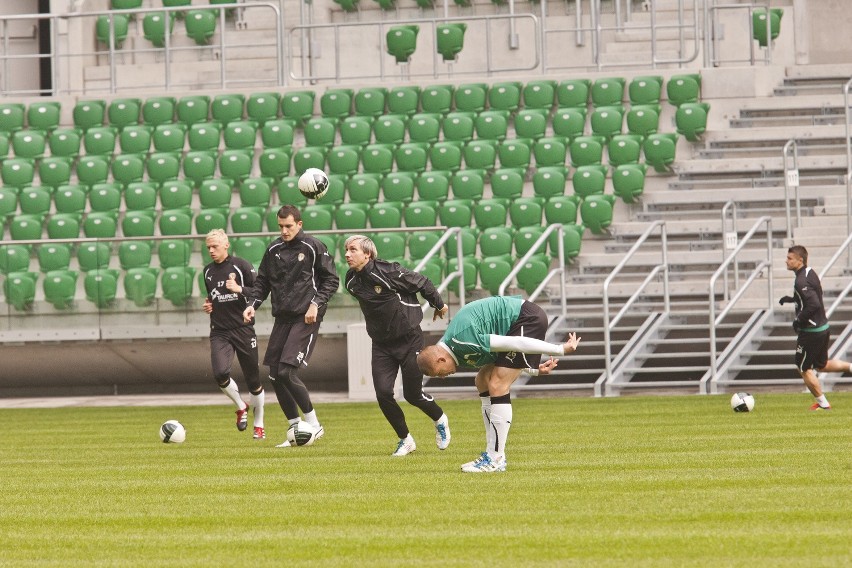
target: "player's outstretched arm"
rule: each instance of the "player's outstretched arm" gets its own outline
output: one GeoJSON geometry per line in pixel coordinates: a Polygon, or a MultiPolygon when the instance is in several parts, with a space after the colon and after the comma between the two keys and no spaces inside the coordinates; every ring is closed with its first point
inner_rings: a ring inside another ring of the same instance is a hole
{"type": "Polygon", "coordinates": [[[564,353],[566,354],[574,352],[577,348],[580,342],[581,338],[577,337],[576,333],[571,332],[563,345],[564,353]]]}

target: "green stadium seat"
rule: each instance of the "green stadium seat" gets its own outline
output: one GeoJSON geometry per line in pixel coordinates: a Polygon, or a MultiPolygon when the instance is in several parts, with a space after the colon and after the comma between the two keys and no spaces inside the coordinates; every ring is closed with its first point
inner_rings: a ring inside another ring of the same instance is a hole
{"type": "Polygon", "coordinates": [[[658,129],[660,109],[659,105],[638,105],[633,107],[627,112],[626,119],[627,130],[631,134],[639,135],[643,137],[656,133],[658,129]]]}
{"type": "Polygon", "coordinates": [[[199,122],[191,125],[188,131],[187,138],[190,150],[195,151],[218,151],[221,137],[221,125],[216,122],[199,122]]]}
{"type": "Polygon", "coordinates": [[[401,233],[382,233],[377,235],[374,240],[378,253],[379,258],[392,261],[398,260],[404,258],[406,246],[406,241],[405,236],[401,233]]]}
{"type": "Polygon", "coordinates": [[[291,119],[268,120],[260,130],[262,147],[266,149],[288,147],[293,144],[294,138],[294,127],[291,119]]]}
{"type": "Polygon", "coordinates": [[[339,131],[342,145],[363,147],[369,144],[372,138],[372,119],[367,116],[353,116],[347,118],[341,123],[339,131]]]}
{"type": "Polygon", "coordinates": [[[167,239],[158,242],[157,247],[157,254],[159,263],[161,268],[183,267],[188,266],[191,258],[192,242],[188,240],[167,239]]]}
{"type": "Polygon", "coordinates": [[[152,137],[153,144],[156,152],[182,152],[185,146],[187,127],[181,123],[165,124],[156,126],[153,132],[152,137]]]}
{"type": "Polygon", "coordinates": [[[578,210],[581,199],[575,195],[568,196],[564,195],[556,195],[548,198],[544,205],[544,217],[547,225],[554,224],[576,224],[578,210]]]}
{"type": "Polygon", "coordinates": [[[493,198],[491,199],[483,199],[478,202],[474,209],[474,218],[476,226],[480,229],[483,230],[493,227],[506,227],[507,207],[507,200],[499,198],[493,198]]]}
{"type": "Polygon", "coordinates": [[[192,10],[185,13],[185,25],[187,36],[195,41],[199,45],[208,45],[216,30],[217,18],[215,14],[209,10],[192,10]]]}
{"type": "MultiPolygon", "coordinates": [[[[462,280],[465,290],[469,292],[475,289],[477,284],[480,260],[475,258],[465,257],[462,261],[462,280]]],[[[447,263],[447,274],[454,272],[458,270],[458,262],[456,257],[449,257],[447,263]]]]}
{"type": "Polygon", "coordinates": [[[497,146],[495,141],[491,140],[473,140],[466,145],[463,151],[465,165],[467,169],[485,170],[489,171],[494,169],[497,156],[497,146]]]}
{"type": "Polygon", "coordinates": [[[685,103],[694,103],[699,102],[700,98],[701,78],[700,74],[673,75],[666,84],[666,89],[668,102],[675,106],[679,106],[685,103]]]}
{"type": "Polygon", "coordinates": [[[456,141],[446,141],[433,144],[429,150],[429,159],[432,170],[455,172],[461,168],[463,155],[463,143],[456,141]]]}
{"type": "MultiPolygon", "coordinates": [[[[268,121],[277,119],[279,116],[279,107],[281,104],[281,96],[275,92],[251,93],[246,101],[246,114],[249,120],[251,120],[262,126],[268,121]]],[[[289,118],[285,114],[285,118],[289,118]]]]}
{"type": "MultiPolygon", "coordinates": [[[[186,7],[191,6],[193,0],[162,0],[162,5],[167,8],[178,7],[186,7]]],[[[184,19],[185,13],[187,12],[181,11],[170,12],[178,19],[184,19]]]]}
{"type": "Polygon", "coordinates": [[[117,224],[116,213],[109,211],[92,211],[87,216],[84,222],[83,227],[84,233],[87,238],[114,238],[116,235],[117,224]]]}
{"type": "Polygon", "coordinates": [[[121,49],[127,37],[129,28],[129,20],[127,16],[120,14],[113,14],[109,15],[101,15],[97,17],[95,28],[96,39],[107,46],[111,44],[116,49],[121,49]]]}
{"type": "Polygon", "coordinates": [[[591,81],[584,79],[567,79],[559,82],[556,88],[556,98],[557,106],[561,108],[577,108],[584,111],[588,105],[591,85],[591,81]]]}
{"type": "Polygon", "coordinates": [[[602,161],[603,151],[602,141],[599,137],[591,136],[583,136],[575,139],[570,146],[570,157],[571,165],[576,168],[581,166],[590,165],[600,165],[602,161]]]}
{"type": "Polygon", "coordinates": [[[463,48],[464,42],[464,35],[467,28],[467,24],[460,22],[453,22],[449,23],[439,24],[436,27],[436,46],[437,52],[441,55],[444,62],[455,61],[463,48]]]}
{"type": "Polygon", "coordinates": [[[16,131],[24,128],[26,116],[26,105],[19,103],[0,103],[0,132],[10,134],[16,131]]]}
{"type": "Polygon", "coordinates": [[[419,106],[421,89],[417,86],[398,86],[392,88],[389,93],[387,101],[389,114],[397,114],[406,116],[410,116],[418,112],[419,106]]]}
{"type": "Polygon", "coordinates": [[[48,188],[35,186],[30,186],[22,189],[19,195],[19,205],[22,214],[44,216],[50,211],[52,200],[52,193],[48,188]]]}
{"type": "Polygon", "coordinates": [[[125,187],[130,183],[142,181],[145,171],[145,160],[141,157],[137,155],[129,155],[123,154],[115,157],[112,163],[112,176],[115,181],[125,187]]]}
{"type": "Polygon", "coordinates": [[[476,170],[461,170],[453,174],[451,181],[452,192],[454,199],[464,199],[476,201],[482,198],[484,191],[484,174],[476,170]]]}
{"type": "Polygon", "coordinates": [[[497,170],[492,174],[490,182],[493,196],[500,198],[515,199],[521,197],[524,186],[524,171],[519,168],[502,168],[497,170]]]}
{"type": "Polygon", "coordinates": [[[99,183],[105,182],[109,176],[110,166],[110,160],[104,156],[84,156],[77,162],[76,171],[76,175],[79,183],[84,186],[91,187],[99,183]]]}
{"type": "MultiPolygon", "coordinates": [[[[297,150],[293,156],[293,166],[296,173],[301,174],[309,168],[326,169],[326,159],[327,149],[323,146],[306,146],[297,150]]],[[[265,172],[263,175],[267,175],[265,172]]]]}
{"type": "Polygon", "coordinates": [[[585,109],[564,107],[557,110],[552,119],[552,127],[554,135],[566,138],[570,145],[575,139],[584,135],[586,116],[585,109]]]}
{"type": "Polygon", "coordinates": [[[42,238],[43,222],[44,218],[42,215],[20,214],[11,219],[9,223],[9,231],[10,235],[13,240],[39,240],[42,238]]]}
{"type": "MultiPolygon", "coordinates": [[[[539,225],[531,226],[519,227],[515,233],[513,238],[513,242],[516,255],[519,258],[532,250],[534,244],[541,236],[545,229],[539,225]]],[[[546,250],[546,246],[542,246],[538,250],[541,254],[546,250]]]]}
{"type": "Polygon", "coordinates": [[[439,138],[441,129],[441,121],[439,115],[431,113],[419,113],[412,116],[408,123],[409,142],[423,142],[431,144],[437,142],[439,138]]]}
{"type": "Polygon", "coordinates": [[[141,100],[136,98],[125,98],[113,100],[107,107],[107,115],[110,125],[120,130],[129,125],[138,124],[141,110],[141,100]]]}
{"type": "Polygon", "coordinates": [[[350,180],[347,188],[350,202],[360,204],[374,204],[378,201],[381,183],[381,176],[376,174],[355,174],[350,180]]]}
{"type": "Polygon", "coordinates": [[[214,96],[211,102],[210,109],[212,120],[216,121],[225,126],[233,122],[241,122],[243,118],[245,102],[245,96],[238,93],[227,93],[214,96]]]}
{"type": "Polygon", "coordinates": [[[208,179],[201,182],[198,188],[199,201],[202,208],[216,208],[229,209],[232,198],[232,187],[227,181],[219,179],[208,179]]]}
{"type": "Polygon", "coordinates": [[[376,144],[402,144],[405,138],[407,120],[401,115],[388,115],[378,118],[373,125],[373,132],[376,144]]]}
{"type": "Polygon", "coordinates": [[[452,85],[433,85],[423,89],[420,96],[420,105],[422,113],[429,114],[445,115],[452,109],[454,88],[452,85]]]}
{"type": "Polygon", "coordinates": [[[499,82],[491,85],[488,95],[489,107],[493,110],[505,110],[511,113],[516,112],[520,105],[522,86],[521,82],[499,82]]]}
{"type": "Polygon", "coordinates": [[[241,120],[231,120],[225,127],[223,133],[223,140],[226,149],[254,149],[257,138],[257,123],[253,121],[241,120]]]}
{"type": "Polygon", "coordinates": [[[386,46],[388,54],[394,57],[398,65],[408,63],[416,48],[416,41],[419,30],[419,26],[415,25],[402,25],[400,26],[393,26],[388,29],[386,36],[386,46]]]}
{"type": "Polygon", "coordinates": [[[141,154],[146,158],[151,146],[152,132],[152,127],[145,125],[129,125],[122,130],[119,136],[119,145],[123,154],[141,154]]]}
{"type": "Polygon", "coordinates": [[[623,122],[623,115],[621,107],[599,107],[594,110],[589,119],[592,132],[593,135],[602,137],[608,140],[614,136],[622,132],[623,122]]]}
{"type": "Polygon", "coordinates": [[[228,224],[227,209],[219,208],[201,209],[195,217],[194,221],[195,227],[195,232],[200,235],[204,235],[215,229],[227,230],[228,224]]]}
{"type": "Polygon", "coordinates": [[[3,161],[0,165],[0,178],[2,178],[3,185],[7,187],[19,189],[32,184],[35,174],[35,170],[33,160],[24,158],[10,158],[3,161]]]}
{"type": "Polygon", "coordinates": [[[189,208],[192,202],[193,188],[188,182],[180,180],[172,180],[161,185],[159,192],[161,206],[163,210],[180,209],[189,208]]]}
{"type": "Polygon", "coordinates": [[[187,210],[167,210],[163,211],[158,222],[160,234],[165,236],[182,235],[187,235],[191,234],[191,215],[187,210]]]}
{"type": "Polygon", "coordinates": [[[71,245],[64,243],[48,243],[37,247],[37,256],[39,264],[39,268],[42,273],[46,273],[55,270],[65,270],[69,268],[71,260],[71,245]]]}
{"type": "Polygon", "coordinates": [[[175,17],[169,15],[165,12],[151,12],[144,15],[142,24],[143,30],[143,37],[150,42],[157,48],[164,48],[166,44],[167,28],[166,23],[168,19],[168,35],[170,38],[173,31],[175,17]]]}
{"type": "Polygon", "coordinates": [[[407,227],[431,227],[437,225],[437,211],[435,202],[418,201],[412,203],[407,206],[403,213],[404,222],[407,227]]]}
{"type": "Polygon", "coordinates": [[[30,104],[27,109],[27,123],[29,128],[46,132],[50,132],[59,127],[61,119],[61,104],[56,101],[44,101],[30,104]]]}
{"type": "Polygon", "coordinates": [[[474,122],[476,135],[478,139],[502,141],[505,139],[508,131],[509,119],[508,111],[502,110],[491,110],[480,113],[476,118],[474,122]]]}
{"type": "Polygon", "coordinates": [[[107,268],[109,264],[111,256],[111,248],[109,244],[105,242],[87,242],[81,244],[77,251],[77,258],[80,269],[85,272],[95,271],[107,268]]]}
{"type": "Polygon", "coordinates": [[[359,231],[367,228],[367,209],[359,204],[350,203],[340,205],[334,213],[335,228],[341,230],[359,231]]]}
{"type": "MultiPolygon", "coordinates": [[[[89,100],[76,103],[72,112],[73,125],[85,132],[88,128],[104,126],[106,104],[104,100],[89,100]]],[[[2,110],[0,110],[0,116],[2,116],[2,110]]]]}
{"type": "Polygon", "coordinates": [[[461,199],[446,200],[438,207],[438,215],[441,224],[450,227],[470,227],[472,219],[472,201],[461,199]]]}
{"type": "Polygon", "coordinates": [[[359,0],[333,0],[334,3],[339,5],[344,12],[352,13],[350,12],[357,12],[359,8],[358,7],[359,0]]]}
{"type": "Polygon", "coordinates": [[[503,255],[499,256],[490,256],[483,258],[480,264],[480,278],[482,286],[492,295],[497,295],[502,284],[513,269],[512,263],[503,255]]]}
{"type": "Polygon", "coordinates": [[[544,167],[552,167],[554,166],[561,167],[566,164],[567,152],[568,148],[564,138],[558,137],[545,137],[540,139],[534,143],[533,152],[537,168],[544,167]]]}
{"type": "Polygon", "coordinates": [[[480,231],[477,227],[468,227],[460,229],[459,238],[452,234],[445,243],[444,250],[447,256],[457,256],[457,249],[459,240],[461,241],[462,257],[472,257],[476,254],[477,244],[479,239],[480,231]]]}
{"type": "Polygon", "coordinates": [[[259,207],[268,208],[271,199],[272,187],[267,180],[259,178],[246,179],[239,189],[240,201],[241,206],[259,207]]]}
{"type": "Polygon", "coordinates": [[[524,263],[517,275],[517,285],[528,294],[532,294],[544,280],[547,276],[550,270],[550,258],[545,254],[535,254],[524,263]]]}
{"type": "Polygon", "coordinates": [[[639,76],[632,79],[628,85],[628,95],[631,105],[655,105],[660,103],[663,81],[663,77],[659,76],[639,76]]]}
{"type": "MultiPolygon", "coordinates": [[[[583,234],[585,230],[584,225],[566,225],[563,227],[564,231],[563,244],[563,258],[566,263],[573,261],[579,254],[581,250],[583,234]]],[[[559,254],[558,247],[559,242],[557,233],[554,233],[549,240],[549,244],[552,257],[558,258],[559,254]]]]}
{"type": "Polygon", "coordinates": [[[337,130],[336,123],[336,119],[324,117],[318,117],[308,120],[304,126],[304,130],[305,142],[307,146],[314,146],[323,147],[327,149],[335,144],[337,130]]]}
{"type": "Polygon", "coordinates": [[[155,212],[152,210],[139,211],[127,211],[124,216],[121,223],[122,232],[125,237],[150,237],[154,235],[155,231],[155,212]]]}
{"type": "Polygon", "coordinates": [[[233,233],[258,233],[264,231],[264,209],[259,207],[239,207],[232,215],[230,219],[231,226],[233,233]]]}
{"type": "Polygon", "coordinates": [[[627,164],[616,167],[612,172],[612,177],[613,193],[620,198],[626,203],[631,204],[637,202],[644,190],[645,176],[648,167],[643,164],[627,164]]]}
{"type": "Polygon", "coordinates": [[[328,90],[321,95],[320,100],[320,110],[322,117],[333,119],[338,121],[350,115],[352,108],[354,94],[353,90],[345,88],[334,88],[328,90]]]}
{"type": "Polygon", "coordinates": [[[603,234],[607,232],[607,228],[611,225],[613,214],[613,207],[615,199],[614,195],[592,195],[585,198],[581,205],[580,212],[584,226],[588,228],[595,234],[603,234]]]}
{"type": "Polygon", "coordinates": [[[513,226],[518,227],[526,227],[534,225],[540,225],[541,223],[543,208],[543,199],[535,197],[519,197],[512,201],[509,208],[509,217],[513,226]]]}
{"type": "Polygon", "coordinates": [[[386,175],[381,183],[382,193],[384,201],[390,202],[408,204],[413,200],[416,183],[416,175],[409,172],[394,172],[386,175]]]}
{"type": "Polygon", "coordinates": [[[179,153],[162,152],[158,152],[150,155],[146,165],[146,169],[149,180],[161,184],[175,180],[179,175],[181,166],[179,153]]]}
{"type": "Polygon", "coordinates": [[[614,136],[608,145],[608,161],[611,166],[616,167],[623,164],[634,164],[638,163],[640,158],[642,137],[628,134],[629,135],[620,135],[614,136]]]}
{"type": "Polygon", "coordinates": [[[368,219],[371,227],[375,229],[384,228],[398,228],[402,226],[402,218],[403,202],[384,201],[376,204],[368,210],[368,219]]]}
{"type": "Polygon", "coordinates": [[[567,177],[567,169],[564,167],[542,167],[537,169],[533,176],[533,192],[535,196],[547,198],[564,195],[567,177]]]}
{"type": "Polygon", "coordinates": [[[189,151],[186,155],[183,161],[182,168],[185,180],[192,182],[197,188],[203,180],[214,178],[218,166],[216,160],[218,154],[214,151],[189,151]]]}
{"type": "Polygon", "coordinates": [[[331,230],[333,227],[333,212],[328,208],[317,205],[308,205],[302,209],[303,228],[307,231],[326,230],[331,230]]]}
{"type": "Polygon", "coordinates": [[[548,120],[547,110],[539,109],[526,109],[520,111],[515,117],[514,124],[516,137],[525,138],[536,140],[544,136],[546,132],[548,120]]]}
{"type": "Polygon", "coordinates": [[[429,144],[423,143],[405,143],[398,146],[394,152],[394,159],[398,170],[422,173],[425,171],[427,165],[429,144]]]}
{"type": "Polygon", "coordinates": [[[83,145],[86,151],[87,155],[94,155],[111,156],[115,150],[118,133],[114,127],[91,126],[85,133],[83,137],[83,145]]]}
{"type": "Polygon", "coordinates": [[[207,122],[208,118],[210,102],[210,98],[205,95],[191,95],[180,98],[177,104],[177,120],[188,127],[193,124],[200,122],[207,122]]]}
{"type": "Polygon", "coordinates": [[[462,112],[479,113],[485,110],[487,104],[488,90],[488,85],[484,83],[471,83],[467,84],[459,85],[454,92],[454,97],[455,107],[457,111],[462,112]]]}
{"type": "Polygon", "coordinates": [[[780,33],[780,26],[782,17],[784,12],[782,8],[771,8],[769,11],[769,25],[767,25],[767,14],[765,9],[761,8],[755,8],[752,12],[752,37],[757,40],[760,47],[767,47],[771,41],[774,41],[780,33]],[[769,28],[769,35],[767,35],[767,28],[769,28]]]}
{"type": "Polygon", "coordinates": [[[30,129],[20,130],[13,133],[10,140],[12,149],[15,156],[19,158],[38,159],[43,157],[47,143],[47,139],[44,132],[30,129]]]}
{"type": "Polygon", "coordinates": [[[48,140],[51,155],[57,157],[62,157],[77,158],[82,141],[82,135],[77,129],[71,128],[56,128],[51,134],[48,140]]]}
{"type": "Polygon", "coordinates": [[[409,257],[414,261],[418,261],[426,256],[438,242],[441,236],[440,232],[430,231],[414,231],[409,236],[407,243],[409,257]]]}
{"type": "Polygon", "coordinates": [[[677,139],[678,135],[674,133],[661,133],[648,136],[643,143],[643,151],[646,163],[660,173],[667,173],[671,172],[671,165],[675,160],[677,139]]]}
{"type": "Polygon", "coordinates": [[[551,80],[535,80],[527,83],[522,89],[523,104],[526,109],[542,109],[548,111],[553,108],[556,98],[556,82],[551,80]]]}
{"type": "Polygon", "coordinates": [[[610,78],[603,78],[595,80],[591,89],[591,94],[592,102],[595,107],[623,107],[625,79],[620,77],[614,77],[610,78]]]}
{"type": "Polygon", "coordinates": [[[22,271],[8,273],[4,282],[4,294],[6,299],[6,303],[12,306],[19,311],[26,311],[30,309],[34,301],[37,277],[37,273],[22,271]]]}
{"type": "Polygon", "coordinates": [[[432,171],[423,173],[416,181],[418,196],[418,200],[425,201],[435,201],[442,202],[448,198],[449,190],[449,180],[447,176],[441,173],[432,171]]]}
{"type": "Polygon", "coordinates": [[[267,245],[267,240],[261,237],[240,237],[231,240],[231,253],[235,256],[242,258],[250,262],[256,269],[259,265],[265,252],[267,245]]]}
{"type": "Polygon", "coordinates": [[[137,307],[143,308],[152,305],[156,297],[158,270],[145,267],[133,267],[126,270],[123,281],[125,296],[128,300],[132,301],[137,307]]]}
{"type": "Polygon", "coordinates": [[[76,271],[65,269],[55,269],[46,273],[43,282],[43,289],[46,301],[51,304],[57,309],[62,310],[70,308],[74,304],[78,274],[76,271]]]}
{"type": "Polygon", "coordinates": [[[606,177],[607,170],[605,166],[599,165],[585,165],[577,168],[572,179],[574,194],[584,199],[590,196],[603,194],[605,189],[606,177]]]}
{"type": "Polygon", "coordinates": [[[475,127],[475,117],[473,113],[467,112],[454,112],[447,114],[442,123],[443,136],[445,141],[470,142],[473,138],[475,127]]]}
{"type": "Polygon", "coordinates": [[[280,101],[281,112],[284,119],[288,119],[293,121],[298,125],[304,124],[314,113],[315,95],[314,91],[297,91],[282,94],[280,101]]]}
{"type": "MultiPolygon", "coordinates": [[[[277,192],[280,204],[292,204],[301,207],[307,204],[307,198],[298,190],[298,176],[287,176],[280,179],[277,186],[277,192]]],[[[279,230],[277,224],[276,220],[271,230],[275,231],[279,230]]],[[[273,206],[272,208],[277,212],[278,207],[273,206]]]]}
{"type": "Polygon", "coordinates": [[[388,90],[383,87],[366,87],[359,90],[354,97],[354,106],[355,114],[361,117],[377,118],[385,113],[388,90]]]}
{"type": "Polygon", "coordinates": [[[322,199],[322,205],[332,209],[337,205],[343,203],[346,195],[347,180],[345,176],[330,175],[329,178],[329,187],[322,199]]]}
{"type": "Polygon", "coordinates": [[[6,220],[17,212],[18,206],[18,191],[10,187],[4,187],[0,186],[0,229],[1,229],[6,220]]]}
{"type": "Polygon", "coordinates": [[[219,157],[218,168],[219,173],[222,178],[227,180],[233,185],[239,185],[246,179],[251,176],[254,164],[253,159],[253,150],[247,149],[234,149],[223,151],[219,157]]]}
{"type": "Polygon", "coordinates": [[[706,130],[708,114],[711,106],[707,103],[683,103],[677,109],[675,115],[675,121],[677,132],[682,135],[688,140],[692,142],[698,142],[706,130]]]}
{"type": "Polygon", "coordinates": [[[65,157],[48,157],[39,161],[39,177],[41,184],[54,190],[59,187],[69,183],[71,176],[73,159],[65,157]]]}
{"type": "Polygon", "coordinates": [[[10,146],[9,139],[9,134],[0,132],[0,161],[5,160],[9,155],[10,146]]]}
{"type": "Polygon", "coordinates": [[[521,168],[525,171],[529,167],[532,154],[531,147],[531,141],[524,139],[507,139],[498,146],[498,155],[501,168],[521,168]]]}
{"type": "Polygon", "coordinates": [[[163,294],[163,298],[170,301],[173,305],[180,307],[185,306],[192,299],[195,275],[195,269],[191,267],[186,266],[184,267],[173,267],[167,268],[162,272],[161,279],[161,289],[163,294]]]}
{"type": "Polygon", "coordinates": [[[31,249],[29,245],[15,244],[9,244],[5,245],[0,245],[0,274],[6,275],[16,272],[25,272],[29,270],[31,249]]]}

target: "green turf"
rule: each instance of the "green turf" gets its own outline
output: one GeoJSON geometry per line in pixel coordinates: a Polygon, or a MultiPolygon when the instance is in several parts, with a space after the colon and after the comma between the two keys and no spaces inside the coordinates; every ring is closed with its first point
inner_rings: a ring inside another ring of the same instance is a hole
{"type": "Polygon", "coordinates": [[[592,566],[597,567],[852,566],[852,443],[852,393],[834,393],[831,413],[811,413],[807,395],[758,394],[756,413],[734,414],[725,396],[516,399],[506,474],[462,474],[458,467],[481,452],[484,437],[477,400],[443,402],[451,421],[453,442],[447,451],[437,451],[431,421],[403,403],[419,450],[405,459],[390,458],[396,439],[375,404],[328,404],[317,407],[327,436],[311,448],[275,449],[284,438],[283,418],[275,405],[267,405],[268,440],[257,442],[233,428],[233,410],[225,406],[170,408],[85,408],[0,411],[6,430],[2,444],[2,505],[0,509],[0,566],[359,566],[592,566]],[[158,425],[171,417],[183,421],[189,432],[183,445],[159,443],[158,425]]]}

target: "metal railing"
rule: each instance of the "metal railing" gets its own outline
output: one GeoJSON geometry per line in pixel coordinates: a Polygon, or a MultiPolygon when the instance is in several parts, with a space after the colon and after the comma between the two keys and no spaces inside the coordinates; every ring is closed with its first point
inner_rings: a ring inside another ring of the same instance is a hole
{"type": "Polygon", "coordinates": [[[764,61],[767,66],[771,63],[773,49],[771,35],[771,2],[742,4],[732,3],[716,3],[716,0],[704,0],[704,67],[714,67],[724,63],[748,63],[753,66],[756,62],[755,49],[755,40],[753,36],[753,14],[755,9],[766,10],[767,42],[764,61]],[[724,59],[718,55],[720,38],[724,37],[723,28],[718,21],[719,15],[726,10],[747,10],[747,24],[749,47],[748,51],[749,59],[724,59]]]}
{"type": "MultiPolygon", "coordinates": [[[[849,94],[852,87],[852,78],[844,84],[843,88],[844,102],[845,128],[846,160],[847,169],[846,178],[847,225],[847,233],[852,235],[852,133],[850,133],[850,122],[852,122],[852,113],[850,113],[850,105],[849,94]]],[[[849,262],[852,263],[852,255],[850,255],[849,262]]]]}
{"type": "Polygon", "coordinates": [[[709,298],[708,302],[709,314],[710,354],[710,373],[700,380],[700,394],[706,394],[716,391],[716,382],[718,378],[718,358],[716,326],[720,324],[746,292],[751,284],[766,270],[767,293],[766,295],[767,309],[771,310],[773,302],[773,280],[771,272],[772,262],[772,240],[771,217],[762,215],[742,239],[737,247],[712,275],[709,284],[709,298]],[[757,264],[743,285],[728,303],[724,309],[716,316],[716,283],[731,263],[736,261],[738,256],[756,233],[760,227],[766,224],[766,258],[757,264]],[[708,382],[710,383],[708,392],[708,382]]]}
{"type": "Polygon", "coordinates": [[[793,226],[791,220],[790,195],[790,189],[794,187],[795,191],[796,217],[795,222],[796,229],[800,226],[801,218],[801,204],[799,192],[800,181],[799,179],[798,156],[798,145],[796,139],[792,139],[784,144],[782,151],[784,174],[784,189],[786,220],[787,228],[786,232],[787,238],[792,238],[792,234],[793,226]],[[789,165],[789,157],[792,149],[792,169],[789,165]]]}
{"type": "MultiPolygon", "coordinates": [[[[428,227],[421,230],[441,230],[445,232],[427,253],[416,265],[413,270],[417,272],[421,271],[426,265],[429,260],[439,254],[442,248],[452,236],[456,235],[456,250],[457,270],[448,273],[438,285],[437,289],[439,293],[447,289],[453,280],[458,280],[458,289],[457,293],[460,306],[464,306],[466,302],[465,291],[463,253],[461,234],[461,229],[457,227],[448,228],[446,227],[428,227]]],[[[430,304],[426,303],[421,307],[424,312],[428,310],[430,304]]],[[[411,228],[401,229],[410,233],[411,228]]]]}

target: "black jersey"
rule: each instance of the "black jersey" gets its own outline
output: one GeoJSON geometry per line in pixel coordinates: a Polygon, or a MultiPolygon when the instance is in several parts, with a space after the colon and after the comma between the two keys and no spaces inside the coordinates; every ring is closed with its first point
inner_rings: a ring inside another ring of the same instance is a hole
{"type": "Polygon", "coordinates": [[[232,276],[241,287],[250,287],[254,283],[256,274],[252,265],[247,260],[237,257],[229,256],[221,263],[212,262],[204,268],[204,279],[208,297],[214,305],[210,320],[211,328],[216,330],[231,329],[253,325],[254,319],[249,323],[243,322],[243,312],[247,306],[247,302],[243,294],[238,294],[227,289],[226,282],[232,276]]]}
{"type": "Polygon", "coordinates": [[[825,311],[823,300],[823,293],[820,280],[815,270],[809,267],[804,267],[795,272],[794,296],[796,307],[796,317],[801,330],[816,332],[828,329],[828,321],[825,311]]]}

